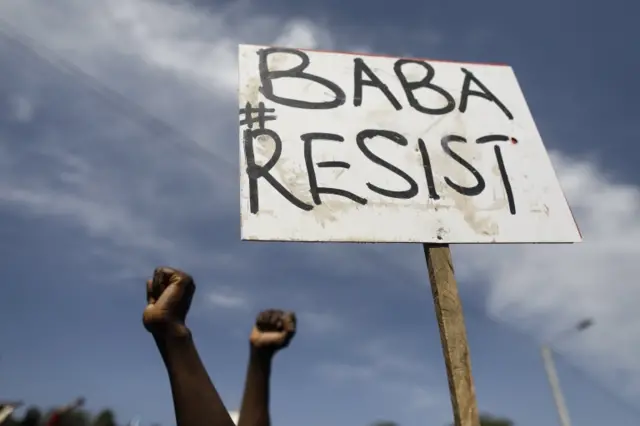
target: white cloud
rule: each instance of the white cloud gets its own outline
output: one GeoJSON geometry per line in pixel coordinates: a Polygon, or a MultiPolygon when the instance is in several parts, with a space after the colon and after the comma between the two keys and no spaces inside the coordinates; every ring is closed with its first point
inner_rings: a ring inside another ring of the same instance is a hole
{"type": "Polygon", "coordinates": [[[412,355],[413,351],[400,351],[399,347],[407,347],[406,343],[399,338],[394,339],[388,338],[383,339],[379,338],[367,342],[362,346],[361,351],[362,356],[369,360],[370,365],[378,371],[383,372],[393,372],[395,375],[402,374],[409,376],[420,375],[426,377],[430,376],[432,371],[426,365],[426,359],[419,360],[412,355]]]}
{"type": "MultiPolygon", "coordinates": [[[[453,248],[457,280],[462,289],[473,287],[486,295],[485,310],[491,318],[527,333],[539,341],[551,340],[557,350],[607,386],[614,392],[627,398],[636,399],[640,392],[640,316],[636,301],[640,299],[640,287],[636,284],[640,271],[640,215],[640,188],[613,180],[594,160],[571,158],[559,152],[550,152],[551,158],[584,238],[584,243],[569,245],[512,245],[458,246],[453,248]],[[566,333],[584,318],[595,318],[595,325],[581,334],[566,333]]],[[[325,246],[320,249],[334,265],[352,273],[373,262],[383,267],[401,271],[413,277],[398,282],[428,285],[423,254],[419,246],[402,246],[368,245],[356,253],[351,249],[325,246]]],[[[361,370],[357,375],[366,376],[361,370]]]]}
{"type": "Polygon", "coordinates": [[[399,403],[406,409],[422,412],[427,412],[431,415],[442,413],[434,413],[434,406],[444,413],[448,410],[446,392],[445,388],[432,387],[420,382],[419,378],[392,378],[394,371],[382,371],[372,365],[359,365],[347,363],[324,363],[316,366],[316,372],[324,381],[328,380],[337,384],[355,385],[359,389],[364,389],[385,395],[388,398],[392,398],[399,403]]]}
{"type": "MultiPolygon", "coordinates": [[[[486,295],[485,309],[490,318],[525,332],[540,341],[552,341],[556,349],[618,394],[634,400],[640,393],[640,312],[637,308],[640,292],[637,279],[640,274],[640,215],[640,191],[638,187],[614,181],[595,161],[575,159],[553,151],[550,156],[584,238],[584,243],[569,245],[512,245],[460,246],[452,248],[457,279],[461,289],[473,287],[486,295]],[[594,318],[595,325],[582,333],[567,332],[584,318],[594,318]]],[[[429,285],[422,250],[416,246],[402,247],[369,246],[353,263],[350,258],[347,270],[354,264],[366,263],[368,257],[377,263],[401,270],[414,277],[403,281],[429,285]]],[[[334,262],[339,264],[346,254],[334,248],[330,255],[334,262]]]]}
{"type": "Polygon", "coordinates": [[[366,389],[375,390],[402,401],[410,409],[420,410],[431,409],[435,406],[444,409],[446,400],[444,390],[436,380],[441,378],[441,374],[434,374],[433,370],[427,366],[426,356],[421,361],[412,355],[414,351],[407,351],[407,342],[401,339],[376,339],[360,342],[353,353],[354,361],[329,361],[319,364],[316,368],[316,373],[324,379],[340,384],[365,384],[366,389]]]}
{"type": "MultiPolygon", "coordinates": [[[[37,0],[21,1],[9,0],[0,4],[0,31],[16,42],[29,47],[22,50],[40,55],[42,64],[53,63],[46,77],[54,80],[71,74],[77,87],[85,87],[94,94],[90,101],[113,105],[116,122],[96,122],[93,131],[109,135],[109,145],[88,145],[75,139],[61,144],[42,139],[32,142],[55,170],[35,170],[27,180],[21,166],[25,161],[12,150],[3,151],[3,162],[13,165],[0,171],[0,201],[24,208],[32,214],[52,216],[81,227],[92,237],[109,240],[117,246],[137,250],[136,254],[120,252],[125,263],[131,263],[145,249],[144,258],[170,258],[179,263],[219,263],[231,268],[236,259],[225,253],[189,253],[175,242],[177,237],[158,224],[159,212],[170,215],[179,213],[183,224],[189,219],[181,205],[196,201],[206,208],[223,207],[235,185],[232,179],[236,150],[229,137],[214,137],[234,130],[225,114],[219,115],[220,105],[233,105],[237,81],[236,58],[240,36],[260,39],[264,43],[279,43],[331,47],[331,38],[319,28],[300,20],[285,21],[275,17],[246,14],[237,15],[246,4],[241,3],[206,14],[185,2],[111,0],[94,4],[76,0],[63,0],[54,7],[50,3],[37,0]],[[191,192],[168,193],[157,180],[196,182],[203,186],[191,192]],[[195,191],[216,196],[208,203],[193,195],[195,191]],[[104,156],[123,163],[121,169],[103,163],[104,156]],[[161,135],[176,133],[169,141],[153,136],[159,124],[161,135]],[[144,129],[131,133],[131,125],[144,129]],[[138,163],[137,171],[126,163],[138,163]]],[[[10,104],[13,118],[23,120],[31,119],[33,99],[39,91],[29,87],[31,94],[16,94],[10,104]]],[[[93,105],[76,105],[77,98],[65,99],[65,106],[87,113],[93,105]]],[[[69,139],[62,129],[56,129],[51,138],[69,139]]],[[[192,210],[193,214],[203,214],[204,209],[192,210]]],[[[148,260],[138,259],[139,263],[147,265],[148,260]]]]}
{"type": "Polygon", "coordinates": [[[333,45],[333,41],[329,35],[311,22],[304,20],[295,20],[287,25],[282,34],[275,40],[273,44],[278,46],[313,49],[321,46],[326,49],[330,49],[333,45]]]}
{"type": "Polygon", "coordinates": [[[582,244],[543,246],[528,245],[459,250],[461,255],[456,263],[462,265],[469,260],[473,267],[462,272],[461,277],[469,278],[469,274],[481,272],[489,285],[487,308],[491,315],[525,330],[533,332],[541,339],[549,339],[573,327],[583,318],[594,317],[595,325],[584,333],[559,340],[557,346],[579,363],[589,368],[605,380],[632,395],[640,395],[640,314],[635,301],[640,300],[640,287],[636,283],[640,270],[640,216],[640,190],[636,187],[615,182],[593,162],[575,160],[554,152],[553,161],[584,238],[582,244]]]}
{"type": "Polygon", "coordinates": [[[357,365],[345,363],[333,362],[331,363],[323,363],[318,365],[317,368],[318,373],[324,378],[336,381],[344,381],[361,380],[372,381],[378,373],[370,366],[357,365]]]}
{"type": "Polygon", "coordinates": [[[34,106],[31,101],[27,98],[19,95],[15,95],[9,100],[12,111],[12,118],[19,122],[25,123],[31,120],[33,116],[34,112],[34,106]]]}
{"type": "Polygon", "coordinates": [[[297,313],[298,322],[305,332],[309,331],[315,333],[336,333],[345,328],[344,322],[340,320],[336,314],[326,312],[305,311],[297,313]]]}
{"type": "MultiPolygon", "coordinates": [[[[0,3],[1,30],[39,56],[41,65],[53,64],[39,75],[24,83],[27,95],[17,91],[15,95],[40,106],[52,101],[85,119],[95,118],[88,113],[97,106],[111,105],[112,114],[88,123],[89,133],[73,134],[62,126],[47,127],[46,137],[32,141],[39,160],[45,159],[46,167],[23,171],[25,157],[10,144],[0,144],[2,166],[0,170],[0,203],[79,228],[96,241],[96,252],[115,257],[123,266],[118,274],[133,276],[147,272],[157,259],[181,267],[198,264],[222,274],[237,275],[247,272],[246,262],[227,248],[197,247],[184,235],[196,219],[209,224],[222,212],[236,207],[235,183],[237,154],[236,129],[226,111],[235,110],[237,77],[236,52],[238,41],[331,49],[335,41],[328,31],[309,21],[243,13],[243,3],[206,14],[184,3],[143,0],[106,0],[96,4],[80,0],[61,0],[54,5],[44,0],[5,0],[0,3]],[[41,99],[41,86],[60,90],[58,99],[41,99]]],[[[226,313],[252,307],[254,300],[245,294],[220,286],[206,291],[204,301],[226,313]]],[[[314,333],[335,333],[345,328],[343,323],[332,311],[299,311],[301,327],[314,333]]],[[[390,381],[385,389],[404,389],[409,406],[422,389],[419,385],[390,381]]],[[[394,372],[394,361],[369,361],[374,371],[394,372]]],[[[237,411],[231,413],[237,423],[237,411]]],[[[309,253],[317,248],[304,248],[309,253]]]]}
{"type": "MultiPolygon", "coordinates": [[[[248,5],[242,1],[208,15],[182,2],[163,3],[149,0],[107,0],[99,2],[76,0],[3,0],[0,4],[0,18],[12,24],[10,28],[0,21],[0,29],[21,42],[35,43],[39,52],[55,63],[60,56],[97,79],[99,84],[77,74],[72,77],[95,92],[106,103],[110,99],[137,124],[157,129],[152,117],[158,117],[184,135],[167,143],[150,130],[145,139],[125,142],[132,123],[95,122],[95,132],[114,136],[112,145],[100,145],[82,140],[64,140],[65,145],[52,149],[63,137],[59,134],[45,138],[33,149],[39,149],[51,167],[25,176],[19,157],[8,144],[0,144],[0,203],[19,207],[32,214],[51,216],[78,225],[90,236],[108,240],[122,250],[120,260],[135,269],[149,257],[190,261],[241,269],[227,253],[187,248],[176,234],[168,234],[166,223],[181,220],[187,224],[197,214],[208,218],[234,189],[236,150],[235,135],[226,134],[228,116],[220,110],[235,103],[237,42],[250,40],[308,47],[332,48],[336,42],[327,30],[299,19],[287,21],[273,16],[240,16],[248,5]],[[169,198],[164,196],[173,182],[182,182],[186,175],[190,185],[198,184],[196,198],[205,212],[183,207],[195,197],[175,189],[169,198]],[[119,168],[104,164],[103,157],[117,160],[119,168]],[[127,103],[141,106],[151,117],[145,115],[127,103]],[[105,86],[120,93],[124,101],[111,93],[105,86]],[[216,202],[203,200],[214,193],[216,202]]],[[[592,162],[554,154],[554,163],[586,241],[574,246],[529,246],[454,248],[460,286],[486,285],[487,309],[493,317],[545,339],[565,330],[584,317],[595,317],[597,325],[583,334],[559,344],[568,355],[629,394],[640,396],[640,313],[636,306],[640,291],[636,282],[640,272],[640,194],[638,188],[613,181],[592,162]]],[[[424,261],[418,247],[392,249],[379,246],[349,249],[349,265],[342,247],[319,246],[312,249],[326,262],[350,272],[361,270],[381,253],[399,270],[414,272],[415,282],[426,283],[424,261]]],[[[372,357],[365,366],[334,366],[335,374],[369,378],[406,361],[372,357]]],[[[15,119],[34,120],[32,105],[41,105],[35,81],[30,92],[16,91],[13,113],[15,119]]],[[[211,294],[210,302],[231,308],[243,305],[239,295],[211,294]]],[[[76,105],[67,98],[64,106],[81,110],[92,106],[76,105]]]]}
{"type": "Polygon", "coordinates": [[[250,304],[246,297],[235,294],[216,288],[216,291],[210,291],[207,296],[208,302],[218,308],[235,309],[244,309],[250,306],[250,304]]]}

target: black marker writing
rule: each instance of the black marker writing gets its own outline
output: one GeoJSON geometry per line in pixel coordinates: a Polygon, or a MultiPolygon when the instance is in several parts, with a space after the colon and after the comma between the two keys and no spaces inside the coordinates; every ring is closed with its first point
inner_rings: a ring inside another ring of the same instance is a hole
{"type": "Polygon", "coordinates": [[[461,98],[459,107],[459,111],[463,113],[466,112],[469,96],[476,96],[495,103],[510,120],[514,118],[511,112],[507,108],[484,84],[468,70],[462,67],[461,70],[465,75],[461,94],[461,98]],[[473,90],[470,87],[472,82],[481,89],[481,91],[473,90]]]}
{"type": "Polygon", "coordinates": [[[429,196],[430,199],[438,200],[440,197],[437,192],[435,186],[434,176],[429,155],[428,151],[424,142],[420,137],[418,140],[418,145],[421,156],[427,184],[429,196]]]}
{"type": "MultiPolygon", "coordinates": [[[[367,205],[367,199],[350,191],[318,184],[317,170],[336,167],[348,171],[352,166],[348,162],[336,160],[313,162],[313,146],[317,140],[344,143],[355,143],[366,159],[402,178],[408,184],[402,191],[383,188],[366,181],[365,185],[372,192],[393,199],[411,199],[419,195],[420,187],[414,178],[384,157],[373,152],[370,139],[383,138],[400,147],[408,148],[409,142],[403,134],[389,129],[364,129],[357,133],[354,141],[346,141],[342,135],[320,130],[300,135],[312,203],[304,202],[275,178],[273,172],[277,167],[283,153],[283,141],[278,133],[266,127],[266,123],[276,120],[275,110],[261,102],[255,107],[248,103],[240,110],[244,152],[246,159],[251,214],[257,214],[259,210],[258,186],[261,178],[295,207],[309,212],[322,203],[322,194],[339,196],[360,205],[367,205]],[[256,164],[254,143],[266,139],[272,140],[276,148],[270,158],[262,165],[256,164]]],[[[409,106],[422,114],[442,115],[454,112],[464,114],[471,105],[484,103],[489,110],[496,107],[510,120],[514,119],[513,113],[479,78],[466,68],[460,68],[459,92],[447,85],[446,89],[436,83],[436,68],[427,61],[401,59],[393,63],[393,73],[385,72],[383,81],[377,68],[371,68],[363,58],[355,57],[353,61],[353,106],[362,107],[366,91],[378,90],[395,110],[389,110],[389,115],[404,108],[400,87],[409,106]],[[420,92],[430,93],[431,102],[417,100],[420,92]],[[419,73],[409,72],[410,67],[418,67],[419,73]],[[474,97],[489,102],[470,101],[474,97]],[[396,78],[397,82],[388,80],[396,78]],[[458,95],[460,100],[456,106],[458,95]]],[[[302,50],[283,48],[265,48],[258,51],[258,65],[261,86],[259,90],[265,99],[287,107],[311,110],[326,110],[338,108],[347,103],[346,92],[336,82],[310,72],[310,56],[302,50]],[[301,89],[296,93],[288,91],[276,93],[274,82],[281,79],[297,80],[301,89]],[[306,98],[303,86],[321,85],[326,99],[312,101],[306,98]],[[292,60],[295,66],[281,65],[292,60]]],[[[471,143],[464,137],[452,133],[440,137],[439,146],[428,146],[423,138],[417,138],[417,147],[426,184],[426,194],[430,200],[439,200],[443,197],[438,193],[436,176],[459,194],[471,197],[481,195],[488,185],[479,170],[453,149],[457,143],[471,143]],[[465,186],[454,178],[459,174],[444,175],[439,162],[432,162],[433,149],[442,149],[443,153],[472,175],[476,182],[471,186],[465,186]]],[[[517,139],[502,134],[490,134],[475,139],[477,145],[496,143],[493,148],[511,214],[516,215],[515,200],[500,144],[506,142],[518,143],[517,139]]],[[[286,147],[295,145],[292,140],[287,140],[286,147]]],[[[310,117],[308,123],[314,123],[314,117],[310,117]]]]}
{"type": "Polygon", "coordinates": [[[488,135],[478,138],[476,141],[477,144],[483,144],[493,142],[505,142],[510,140],[509,136],[504,135],[492,134],[493,135],[488,135]]]}
{"type": "Polygon", "coordinates": [[[516,210],[514,197],[504,161],[502,155],[500,146],[494,145],[494,150],[499,169],[504,187],[508,202],[509,209],[511,214],[514,215],[516,214],[516,210]]]}
{"type": "MultiPolygon", "coordinates": [[[[291,193],[280,183],[275,178],[270,172],[277,163],[282,153],[282,142],[277,132],[263,127],[266,120],[266,110],[263,103],[260,103],[257,109],[254,109],[248,102],[246,107],[240,110],[240,114],[245,117],[240,121],[247,124],[248,128],[243,131],[243,143],[247,167],[246,171],[249,181],[249,193],[250,211],[254,214],[258,213],[259,207],[258,180],[262,177],[266,181],[279,193],[291,203],[302,210],[309,211],[313,209],[313,206],[307,204],[300,200],[291,193]],[[256,164],[253,141],[261,136],[272,139],[275,145],[274,152],[269,160],[262,166],[256,164]],[[250,128],[254,121],[252,114],[257,111],[260,128],[250,128]]],[[[269,112],[276,112],[272,110],[269,112]]]]}
{"type": "Polygon", "coordinates": [[[360,106],[362,103],[362,90],[364,86],[376,87],[383,93],[396,110],[401,110],[402,106],[389,89],[366,64],[361,58],[354,58],[354,95],[353,102],[354,106],[360,106]],[[370,79],[368,80],[363,80],[363,73],[370,79]]]}
{"type": "Polygon", "coordinates": [[[253,129],[253,124],[257,122],[258,124],[258,128],[265,128],[266,121],[274,121],[277,117],[274,115],[268,115],[265,113],[275,113],[275,109],[271,108],[266,108],[263,102],[259,102],[258,108],[253,108],[249,102],[247,102],[244,108],[239,110],[241,117],[240,126],[246,125],[249,129],[253,129]],[[257,118],[254,117],[254,114],[257,114],[257,118]]]}
{"type": "Polygon", "coordinates": [[[409,183],[410,188],[404,191],[396,191],[385,189],[369,183],[366,184],[370,190],[384,196],[399,199],[410,199],[417,195],[419,190],[417,183],[408,174],[376,155],[369,149],[365,143],[367,139],[373,138],[378,136],[383,137],[402,146],[407,146],[408,142],[406,138],[399,133],[387,130],[366,129],[357,134],[356,139],[357,145],[366,158],[378,165],[396,174],[409,183]]]}
{"type": "MultiPolygon", "coordinates": [[[[310,64],[310,57],[302,50],[287,48],[271,47],[258,50],[259,64],[258,63],[261,85],[259,91],[269,100],[285,106],[304,109],[321,110],[336,108],[346,104],[346,94],[338,84],[326,78],[306,71],[310,64]],[[327,101],[317,102],[280,96],[274,93],[273,81],[284,78],[301,79],[322,85],[331,99],[327,101]],[[274,70],[269,67],[269,57],[275,54],[294,56],[300,60],[299,64],[291,68],[274,70]]],[[[393,69],[410,106],[418,112],[431,115],[443,115],[451,112],[457,107],[454,97],[449,91],[433,82],[436,75],[435,68],[426,61],[407,59],[398,59],[394,64],[393,69]],[[419,89],[427,89],[439,95],[443,102],[440,106],[427,106],[420,104],[414,93],[419,89]],[[404,71],[404,66],[410,64],[420,66],[426,71],[421,80],[410,81],[404,71]]],[[[353,106],[361,106],[363,99],[363,86],[374,87],[381,91],[396,110],[401,110],[402,106],[390,89],[361,58],[357,57],[353,63],[353,79],[354,85],[353,106]]],[[[459,68],[463,74],[460,102],[457,109],[463,113],[467,110],[470,96],[479,97],[494,103],[510,121],[514,119],[513,114],[505,105],[482,81],[466,68],[459,68]],[[472,88],[473,84],[477,89],[472,88]]]]}
{"type": "Polygon", "coordinates": [[[267,99],[285,106],[307,109],[314,109],[319,110],[335,108],[345,103],[346,99],[344,91],[335,83],[325,78],[305,72],[310,62],[308,55],[304,52],[296,49],[271,47],[264,49],[258,50],[259,60],[259,71],[261,83],[259,90],[267,99]],[[333,100],[322,102],[312,102],[303,100],[280,97],[274,93],[273,80],[281,78],[294,78],[303,79],[323,85],[329,91],[333,93],[333,100]],[[276,54],[287,54],[297,56],[301,62],[296,66],[287,70],[271,70],[268,63],[269,55],[276,54]]]}
{"type": "Polygon", "coordinates": [[[455,107],[455,101],[451,94],[444,89],[432,83],[432,81],[435,76],[435,71],[433,67],[426,62],[414,60],[400,59],[395,62],[394,66],[394,70],[403,88],[409,103],[414,109],[425,114],[438,115],[443,115],[452,111],[455,107]],[[425,88],[433,91],[441,95],[447,104],[439,108],[431,108],[421,105],[415,97],[413,92],[420,88],[425,88]],[[426,71],[426,75],[419,81],[410,82],[402,71],[402,67],[407,64],[415,64],[423,67],[426,71]]]}
{"type": "MultiPolygon", "coordinates": [[[[328,194],[340,196],[347,198],[361,205],[367,204],[367,200],[348,191],[336,188],[318,186],[312,154],[312,142],[319,139],[328,141],[343,142],[344,138],[339,135],[328,133],[309,133],[301,135],[304,145],[304,157],[309,181],[311,197],[316,205],[321,204],[320,194],[328,194]]],[[[350,165],[345,162],[337,162],[333,161],[318,164],[319,167],[337,167],[349,169],[350,165]]]]}
{"type": "MultiPolygon", "coordinates": [[[[291,193],[269,173],[277,165],[282,153],[282,140],[274,130],[264,128],[244,129],[244,148],[247,166],[247,175],[249,179],[250,210],[254,215],[259,211],[258,188],[258,179],[263,178],[280,194],[293,205],[305,211],[313,210],[314,206],[305,203],[291,193]],[[254,155],[253,140],[263,135],[274,141],[275,148],[271,158],[262,166],[256,164],[254,155]]],[[[420,189],[416,181],[406,172],[371,151],[367,144],[370,139],[381,137],[403,147],[408,147],[408,140],[398,132],[382,129],[365,129],[356,134],[356,144],[362,153],[369,161],[386,169],[400,177],[408,183],[409,188],[401,191],[382,188],[369,182],[364,183],[370,191],[392,199],[411,199],[419,195],[420,189]]],[[[369,204],[367,199],[350,191],[333,187],[319,185],[315,168],[340,168],[348,170],[352,167],[348,162],[335,160],[314,163],[312,151],[313,142],[319,140],[345,143],[344,139],[341,135],[323,132],[312,132],[299,136],[303,142],[303,153],[309,181],[309,191],[315,205],[322,204],[321,194],[340,196],[361,205],[369,204]]],[[[444,175],[444,182],[454,190],[462,195],[473,197],[481,194],[486,188],[486,181],[479,171],[452,149],[451,143],[468,143],[467,139],[459,135],[449,134],[441,138],[440,145],[443,152],[468,171],[475,178],[477,183],[470,187],[461,185],[444,175]]],[[[435,175],[426,143],[422,138],[418,138],[418,148],[427,185],[428,199],[440,200],[441,196],[436,192],[435,175]]],[[[515,199],[500,146],[495,144],[494,151],[500,175],[507,199],[510,213],[516,215],[515,199]]],[[[495,142],[507,142],[513,139],[507,136],[494,134],[478,138],[475,142],[479,145],[495,142]]]]}
{"type": "Polygon", "coordinates": [[[349,163],[341,161],[327,161],[323,162],[319,162],[315,165],[319,168],[341,168],[348,169],[351,167],[349,163]]]}
{"type": "Polygon", "coordinates": [[[476,185],[472,187],[464,187],[457,184],[447,177],[444,178],[445,182],[453,189],[463,195],[472,196],[480,195],[486,186],[484,179],[480,173],[468,162],[452,150],[449,144],[454,142],[461,143],[467,143],[467,140],[463,137],[456,135],[446,135],[441,140],[441,145],[446,154],[468,170],[473,175],[477,181],[476,185]]]}
{"type": "MultiPolygon", "coordinates": [[[[508,202],[509,210],[512,215],[516,215],[516,209],[514,196],[509,177],[506,170],[506,166],[503,158],[501,149],[499,145],[494,145],[494,151],[501,178],[508,202]]],[[[481,144],[493,142],[501,142],[518,141],[515,139],[505,135],[493,134],[495,135],[488,135],[477,139],[475,143],[481,144]]]]}

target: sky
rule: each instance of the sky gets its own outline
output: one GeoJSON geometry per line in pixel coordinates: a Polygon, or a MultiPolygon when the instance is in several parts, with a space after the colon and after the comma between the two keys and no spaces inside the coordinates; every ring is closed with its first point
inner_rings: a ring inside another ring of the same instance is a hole
{"type": "Polygon", "coordinates": [[[274,426],[364,426],[382,418],[404,426],[444,425],[452,419],[445,370],[422,251],[419,245],[345,245],[241,242],[238,205],[237,48],[241,42],[475,62],[503,62],[513,67],[585,240],[577,245],[457,246],[452,248],[466,321],[480,410],[511,418],[520,426],[558,423],[539,352],[541,342],[552,341],[560,378],[574,425],[636,425],[640,417],[640,289],[637,279],[640,268],[640,175],[635,170],[637,128],[640,54],[632,48],[639,35],[634,19],[640,6],[620,0],[437,3],[328,0],[324,2],[161,0],[3,0],[0,4],[0,264],[4,278],[0,300],[0,397],[50,407],[86,395],[89,410],[113,407],[122,423],[138,416],[143,426],[174,423],[169,384],[157,350],[141,324],[145,281],[156,266],[167,264],[191,272],[198,287],[189,320],[199,351],[229,410],[239,407],[248,352],[247,336],[257,311],[273,306],[297,311],[300,329],[291,346],[274,360],[272,404],[274,426]],[[578,334],[566,331],[585,318],[594,318],[596,325],[578,334]]]}

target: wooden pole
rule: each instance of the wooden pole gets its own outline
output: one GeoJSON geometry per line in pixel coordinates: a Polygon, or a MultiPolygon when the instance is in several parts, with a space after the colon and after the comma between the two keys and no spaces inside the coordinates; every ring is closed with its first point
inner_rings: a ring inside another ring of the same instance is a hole
{"type": "Polygon", "coordinates": [[[462,307],[455,278],[450,248],[448,244],[437,245],[423,244],[428,270],[446,367],[455,426],[479,426],[479,416],[471,368],[470,358],[462,307]]]}

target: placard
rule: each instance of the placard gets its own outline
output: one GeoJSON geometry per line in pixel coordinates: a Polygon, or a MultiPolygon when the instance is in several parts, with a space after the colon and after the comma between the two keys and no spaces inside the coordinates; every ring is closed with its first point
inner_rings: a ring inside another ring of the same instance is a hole
{"type": "Polygon", "coordinates": [[[241,45],[239,49],[239,89],[241,192],[241,232],[243,240],[353,242],[492,243],[578,243],[581,238],[523,94],[510,66],[446,62],[259,46],[241,45]]]}

